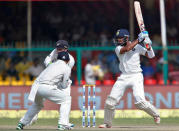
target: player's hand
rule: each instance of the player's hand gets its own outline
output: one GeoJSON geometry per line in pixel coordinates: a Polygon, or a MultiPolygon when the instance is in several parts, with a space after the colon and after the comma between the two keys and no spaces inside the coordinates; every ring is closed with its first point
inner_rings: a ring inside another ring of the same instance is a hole
{"type": "Polygon", "coordinates": [[[68,84],[72,84],[72,80],[69,79],[68,82],[68,84]]]}
{"type": "Polygon", "coordinates": [[[146,48],[149,49],[150,49],[150,48],[152,44],[152,42],[149,37],[145,37],[144,41],[143,42],[146,48]]]}
{"type": "Polygon", "coordinates": [[[149,31],[142,31],[138,36],[138,40],[139,42],[143,42],[147,36],[148,37],[149,37],[148,32],[149,31]]]}

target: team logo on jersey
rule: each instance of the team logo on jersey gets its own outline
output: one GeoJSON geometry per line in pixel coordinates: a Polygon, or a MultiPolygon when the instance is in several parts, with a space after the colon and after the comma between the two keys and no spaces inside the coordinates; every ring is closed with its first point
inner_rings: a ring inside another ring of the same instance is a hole
{"type": "Polygon", "coordinates": [[[116,35],[119,35],[120,30],[119,29],[116,33],[116,35]]]}
{"type": "Polygon", "coordinates": [[[137,49],[133,48],[132,51],[135,51],[137,49]]]}

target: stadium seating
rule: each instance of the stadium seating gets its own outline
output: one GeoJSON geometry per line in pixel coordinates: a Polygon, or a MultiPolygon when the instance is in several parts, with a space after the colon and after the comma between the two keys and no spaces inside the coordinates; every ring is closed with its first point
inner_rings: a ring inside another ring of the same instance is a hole
{"type": "Polygon", "coordinates": [[[149,79],[145,79],[144,82],[145,85],[153,85],[157,84],[157,83],[156,79],[151,78],[149,79]]]}
{"type": "Polygon", "coordinates": [[[104,80],[103,83],[105,85],[112,85],[116,82],[113,80],[104,80]]]}
{"type": "MultiPolygon", "coordinates": [[[[160,85],[164,85],[164,80],[160,79],[162,80],[158,80],[158,84],[160,85]]],[[[168,79],[167,84],[169,84],[169,80],[168,79]]]]}

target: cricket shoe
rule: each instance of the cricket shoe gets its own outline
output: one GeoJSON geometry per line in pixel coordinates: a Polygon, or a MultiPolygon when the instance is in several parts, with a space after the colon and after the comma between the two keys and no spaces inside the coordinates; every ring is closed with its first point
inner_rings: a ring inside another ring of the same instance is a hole
{"type": "Polygon", "coordinates": [[[110,128],[112,127],[107,124],[102,124],[98,126],[100,127],[98,128],[110,128]]]}
{"type": "Polygon", "coordinates": [[[154,117],[154,121],[156,124],[160,124],[160,117],[158,116],[156,117],[154,117]]]}
{"type": "Polygon", "coordinates": [[[68,126],[72,127],[76,126],[72,123],[69,123],[68,126]]]}
{"type": "Polygon", "coordinates": [[[74,128],[68,125],[66,125],[58,124],[58,130],[70,130],[74,128]]]}
{"type": "Polygon", "coordinates": [[[19,122],[16,128],[16,130],[23,130],[24,125],[23,124],[19,122]]]}
{"type": "Polygon", "coordinates": [[[29,124],[25,125],[27,126],[30,126],[35,124],[37,122],[38,116],[39,115],[35,115],[32,120],[31,120],[29,124]]]}

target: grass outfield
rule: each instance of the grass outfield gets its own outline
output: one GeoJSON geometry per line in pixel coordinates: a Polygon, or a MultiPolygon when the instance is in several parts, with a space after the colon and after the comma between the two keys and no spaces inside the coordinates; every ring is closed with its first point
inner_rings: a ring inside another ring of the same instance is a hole
{"type": "MultiPolygon", "coordinates": [[[[137,119],[132,118],[128,118],[114,119],[113,123],[114,127],[115,128],[106,129],[104,130],[129,130],[133,131],[142,130],[154,130],[158,131],[159,130],[164,131],[162,130],[169,131],[171,130],[176,131],[174,130],[178,131],[179,129],[179,119],[178,117],[176,118],[162,118],[161,120],[161,124],[158,126],[155,125],[152,118],[135,118],[137,119]]],[[[56,119],[40,119],[33,125],[29,127],[27,127],[23,130],[28,130],[43,131],[49,130],[47,131],[56,130],[57,124],[58,119],[54,118],[56,119]]],[[[10,131],[14,130],[19,120],[19,119],[1,118],[0,119],[0,131],[10,131]]],[[[74,130],[103,130],[105,129],[94,128],[82,128],[81,125],[81,119],[71,119],[70,122],[75,124],[75,128],[74,130]]],[[[103,119],[97,119],[97,126],[102,123],[103,123],[103,119]]]]}

